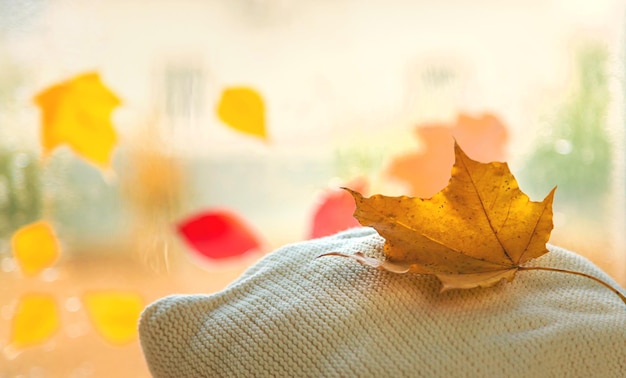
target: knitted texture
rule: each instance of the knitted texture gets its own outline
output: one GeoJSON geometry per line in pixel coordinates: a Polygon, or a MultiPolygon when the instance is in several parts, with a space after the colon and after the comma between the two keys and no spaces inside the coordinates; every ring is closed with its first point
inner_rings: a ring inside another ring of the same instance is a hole
{"type": "MultiPolygon", "coordinates": [[[[587,278],[553,272],[535,271],[519,272],[511,283],[502,283],[492,288],[439,292],[440,284],[434,277],[411,274],[399,275],[362,266],[354,261],[337,257],[315,258],[321,254],[333,251],[381,256],[384,241],[372,228],[358,228],[325,238],[286,246],[266,256],[224,290],[212,295],[176,295],[163,298],[148,306],[142,314],[139,328],[142,347],[151,372],[156,377],[402,377],[626,377],[626,305],[610,290],[587,278]]],[[[533,261],[532,265],[563,268],[592,274],[618,287],[607,275],[583,257],[550,245],[550,253],[533,261]]]]}

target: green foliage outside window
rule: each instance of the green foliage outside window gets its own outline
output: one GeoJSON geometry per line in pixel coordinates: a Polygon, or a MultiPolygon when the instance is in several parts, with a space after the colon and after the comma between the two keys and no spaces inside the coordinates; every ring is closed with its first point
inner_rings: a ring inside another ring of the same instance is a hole
{"type": "Polygon", "coordinates": [[[606,214],[606,200],[609,192],[612,168],[612,147],[606,127],[608,108],[611,100],[608,86],[607,59],[608,55],[605,49],[595,46],[582,49],[578,57],[577,66],[576,89],[569,99],[564,103],[549,126],[550,132],[540,136],[536,142],[536,147],[521,174],[537,195],[545,195],[554,184],[558,185],[555,207],[566,208],[568,218],[579,218],[594,221],[601,221],[606,214]]]}

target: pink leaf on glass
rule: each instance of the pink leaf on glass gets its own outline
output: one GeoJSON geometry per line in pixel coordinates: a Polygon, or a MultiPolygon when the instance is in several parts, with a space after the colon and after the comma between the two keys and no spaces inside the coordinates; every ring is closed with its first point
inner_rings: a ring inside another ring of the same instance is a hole
{"type": "MultiPolygon", "coordinates": [[[[309,238],[317,238],[334,234],[347,229],[361,226],[353,216],[355,209],[355,203],[350,193],[339,188],[326,189],[318,201],[317,207],[314,212],[309,238]]],[[[359,191],[366,190],[367,184],[365,179],[357,179],[344,185],[353,190],[359,191]]]]}

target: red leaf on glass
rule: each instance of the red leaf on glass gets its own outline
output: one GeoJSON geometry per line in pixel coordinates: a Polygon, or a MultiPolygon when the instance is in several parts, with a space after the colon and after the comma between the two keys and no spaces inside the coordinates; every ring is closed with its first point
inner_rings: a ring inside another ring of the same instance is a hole
{"type": "MultiPolygon", "coordinates": [[[[326,189],[319,199],[317,206],[314,212],[309,238],[317,238],[331,235],[347,229],[360,226],[359,222],[354,218],[353,214],[356,208],[353,197],[346,191],[339,188],[326,189]]],[[[345,185],[346,186],[352,188],[356,187],[359,192],[366,189],[367,184],[365,179],[357,179],[345,185]]]]}
{"type": "Polygon", "coordinates": [[[261,249],[261,243],[258,237],[244,221],[241,217],[230,211],[226,210],[212,210],[197,214],[185,220],[178,224],[178,231],[184,239],[200,257],[215,260],[229,259],[239,257],[249,252],[261,249]]]}

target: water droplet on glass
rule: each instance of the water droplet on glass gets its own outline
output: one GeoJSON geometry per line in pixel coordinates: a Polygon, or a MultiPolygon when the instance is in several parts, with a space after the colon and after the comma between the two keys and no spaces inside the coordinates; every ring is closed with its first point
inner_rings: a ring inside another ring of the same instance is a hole
{"type": "Polygon", "coordinates": [[[14,156],[14,163],[17,167],[22,168],[23,168],[29,165],[30,161],[30,157],[25,153],[19,153],[14,156]]]}
{"type": "Polygon", "coordinates": [[[30,368],[29,377],[32,378],[36,378],[45,377],[46,375],[45,369],[41,367],[37,366],[34,366],[30,368]]]}
{"type": "Polygon", "coordinates": [[[14,314],[15,309],[15,305],[13,304],[7,304],[9,305],[5,305],[0,308],[0,317],[3,319],[8,320],[12,318],[14,314]]]}
{"type": "Polygon", "coordinates": [[[0,263],[0,268],[3,272],[7,273],[12,272],[16,270],[16,265],[14,259],[11,257],[3,257],[0,263]]]}
{"type": "Polygon", "coordinates": [[[21,350],[17,349],[12,345],[7,345],[3,350],[3,354],[6,360],[13,360],[17,358],[21,353],[21,350]]]}
{"type": "Polygon", "coordinates": [[[87,334],[89,329],[88,325],[84,322],[79,322],[81,323],[76,323],[70,324],[64,327],[65,328],[65,332],[69,338],[77,338],[83,336],[87,334]]]}
{"type": "Polygon", "coordinates": [[[50,341],[45,344],[44,345],[42,348],[44,351],[53,351],[55,348],[56,350],[56,342],[52,341],[50,341]]]}
{"type": "Polygon", "coordinates": [[[65,307],[67,311],[71,312],[75,312],[79,311],[82,306],[82,304],[79,298],[75,297],[69,297],[65,302],[65,307]]]}
{"type": "Polygon", "coordinates": [[[95,373],[95,369],[93,363],[86,361],[81,364],[78,368],[74,369],[74,370],[71,375],[72,378],[79,378],[91,376],[95,373]]]}
{"type": "Polygon", "coordinates": [[[554,142],[554,148],[557,153],[564,155],[570,154],[572,151],[573,147],[570,141],[565,139],[559,139],[554,142]]]}
{"type": "Polygon", "coordinates": [[[59,271],[55,268],[48,268],[44,270],[43,270],[40,277],[42,281],[47,282],[53,282],[57,280],[59,276],[59,271]]]}

